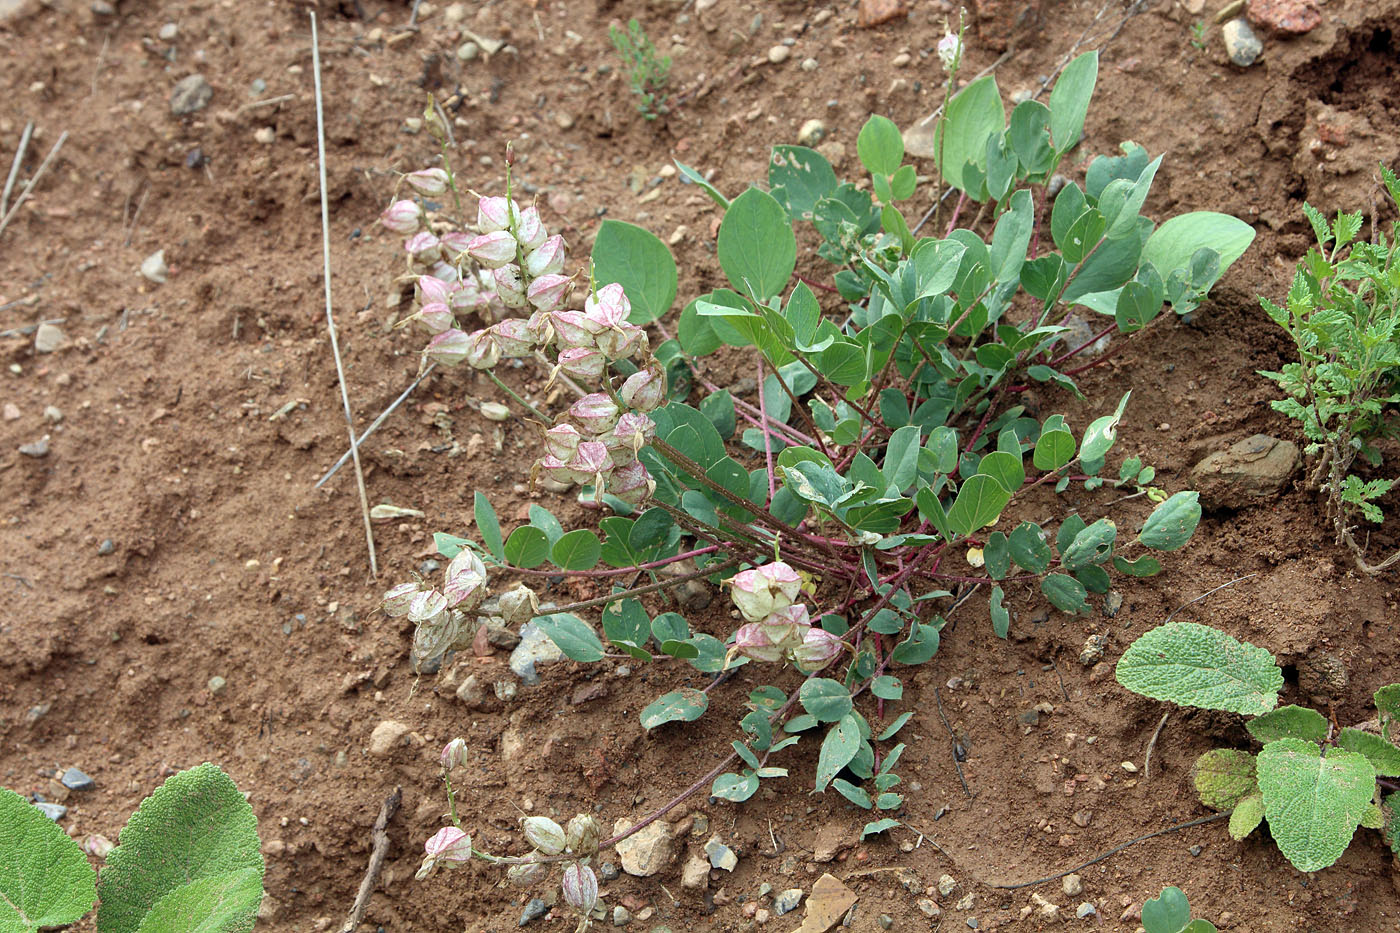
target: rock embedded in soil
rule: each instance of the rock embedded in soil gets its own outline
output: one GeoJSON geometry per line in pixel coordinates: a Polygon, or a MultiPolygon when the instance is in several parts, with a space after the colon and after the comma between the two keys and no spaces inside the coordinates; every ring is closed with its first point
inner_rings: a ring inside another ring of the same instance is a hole
{"type": "Polygon", "coordinates": [[[523,927],[542,916],[548,911],[548,906],[545,901],[539,898],[532,898],[525,906],[519,919],[518,926],[523,927]]]}
{"type": "Polygon", "coordinates": [[[692,854],[687,860],[682,868],[681,879],[681,887],[693,890],[701,890],[707,887],[709,878],[710,864],[706,858],[698,854],[692,854]]]}
{"type": "Polygon", "coordinates": [[[60,804],[45,802],[37,802],[33,805],[38,808],[44,815],[55,822],[63,818],[67,813],[68,808],[60,804]]]}
{"type": "Polygon", "coordinates": [[[781,892],[774,898],[774,911],[780,916],[795,910],[800,904],[804,893],[802,888],[791,888],[781,892]]]}
{"type": "Polygon", "coordinates": [[[162,284],[167,281],[168,269],[164,257],[163,248],[147,256],[140,265],[140,272],[145,278],[157,284],[162,284]]]}
{"type": "Polygon", "coordinates": [[[957,884],[954,878],[950,875],[944,874],[939,879],[937,883],[937,889],[940,895],[944,897],[948,896],[956,888],[957,884]]]}
{"type": "Polygon", "coordinates": [[[211,101],[213,89],[202,75],[197,73],[180,80],[172,90],[170,97],[170,109],[174,116],[186,116],[202,109],[211,101]]]}
{"type": "Polygon", "coordinates": [[[565,655],[543,630],[532,621],[523,626],[520,633],[520,642],[512,652],[509,661],[510,670],[517,675],[525,686],[532,686],[540,682],[536,670],[540,665],[559,662],[565,659],[565,655]]]}
{"type": "Polygon", "coordinates": [[[1340,701],[1344,696],[1349,683],[1349,674],[1345,662],[1335,654],[1330,653],[1310,654],[1297,665],[1300,690],[1316,700],[1340,701]]]}
{"type": "Polygon", "coordinates": [[[799,144],[812,148],[816,146],[824,139],[828,132],[826,124],[819,119],[813,118],[804,122],[799,130],[797,138],[799,144]]]}
{"type": "Polygon", "coordinates": [[[393,720],[384,720],[376,726],[370,736],[368,748],[370,756],[383,758],[390,756],[396,748],[400,746],[405,736],[410,730],[409,725],[393,720]]]}
{"type": "Polygon", "coordinates": [[[612,916],[612,924],[616,927],[622,927],[627,925],[631,919],[631,913],[624,907],[619,905],[614,908],[612,916]]]}
{"type": "Polygon", "coordinates": [[[65,788],[74,791],[85,791],[93,789],[96,785],[92,778],[76,767],[70,767],[62,774],[60,781],[65,788]]]}
{"type": "Polygon", "coordinates": [[[1249,20],[1262,27],[1281,35],[1301,35],[1309,32],[1321,24],[1322,18],[1321,12],[1312,0],[1249,0],[1247,11],[1249,20]]]}
{"type": "Polygon", "coordinates": [[[729,872],[733,872],[738,863],[738,856],[731,848],[721,842],[717,835],[706,842],[704,852],[708,856],[709,864],[714,868],[729,872]]]}
{"type": "Polygon", "coordinates": [[[1255,62],[1263,51],[1262,43],[1244,19],[1236,18],[1224,24],[1222,28],[1222,36],[1228,56],[1233,64],[1242,67],[1248,67],[1255,62]]]}
{"type": "MultiPolygon", "coordinates": [[[[670,825],[659,820],[645,826],[635,834],[617,843],[616,847],[623,871],[636,877],[649,877],[668,865],[674,856],[674,842],[670,825]]],[[[632,824],[625,820],[618,820],[613,827],[613,835],[625,832],[632,824]]]]}
{"type": "Polygon", "coordinates": [[[34,458],[42,458],[48,455],[50,448],[50,436],[46,434],[42,436],[39,440],[19,446],[18,450],[20,454],[34,458]]]}
{"type": "Polygon", "coordinates": [[[1091,667],[1103,658],[1108,641],[1107,637],[1101,634],[1095,634],[1088,637],[1079,656],[1080,663],[1087,667],[1091,667]]]}
{"type": "Polygon", "coordinates": [[[1237,443],[1225,450],[1213,452],[1193,467],[1190,474],[1191,486],[1199,492],[1201,505],[1208,510],[1242,508],[1276,496],[1282,489],[1297,466],[1300,452],[1296,444],[1262,434],[1256,434],[1237,443]]]}
{"type": "Polygon", "coordinates": [[[62,330],[54,324],[46,323],[41,323],[35,331],[34,347],[36,352],[43,354],[55,352],[63,347],[66,342],[66,336],[62,330]]]}
{"type": "Polygon", "coordinates": [[[775,64],[780,64],[786,61],[791,55],[791,49],[784,45],[776,45],[769,49],[767,56],[769,62],[775,64]]]}
{"type": "Polygon", "coordinates": [[[1082,892],[1082,879],[1080,875],[1071,873],[1062,879],[1062,889],[1065,895],[1072,897],[1077,896],[1082,892]]]}

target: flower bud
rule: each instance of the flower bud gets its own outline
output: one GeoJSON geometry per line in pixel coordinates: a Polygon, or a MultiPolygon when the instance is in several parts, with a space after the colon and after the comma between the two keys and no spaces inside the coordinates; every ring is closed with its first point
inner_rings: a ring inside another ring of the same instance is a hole
{"type": "Polygon", "coordinates": [[[593,870],[589,867],[574,863],[564,870],[561,887],[565,901],[579,913],[586,916],[593,910],[598,898],[598,883],[593,870]]]}
{"type": "Polygon", "coordinates": [[[489,328],[470,333],[466,361],[473,368],[484,370],[493,368],[499,361],[501,356],[501,350],[489,328]]]}
{"type": "Polygon", "coordinates": [[[606,394],[599,392],[586,395],[576,401],[569,409],[569,413],[578,423],[583,433],[593,436],[597,436],[609,431],[616,425],[620,412],[616,405],[606,394]]]}
{"type": "Polygon", "coordinates": [[[424,590],[415,596],[407,614],[411,622],[425,622],[446,611],[447,607],[447,599],[441,592],[434,590],[424,590]]]}
{"type": "Polygon", "coordinates": [[[517,242],[508,231],[498,231],[492,233],[479,235],[470,241],[467,248],[467,254],[483,268],[496,269],[515,261],[517,254],[517,242]]]}
{"type": "Polygon", "coordinates": [[[475,237],[471,234],[461,231],[451,231],[440,234],[440,242],[445,253],[454,259],[458,259],[468,249],[470,244],[475,237]]]}
{"type": "Polygon", "coordinates": [[[484,197],[479,199],[477,225],[479,233],[485,234],[510,230],[512,215],[518,213],[506,197],[484,197]]]}
{"type": "Polygon", "coordinates": [[[448,190],[450,178],[447,172],[441,168],[430,168],[410,173],[404,176],[404,181],[417,191],[425,195],[433,196],[442,194],[448,190]]]}
{"type": "Polygon", "coordinates": [[[412,236],[404,242],[404,248],[415,260],[427,264],[431,264],[437,261],[441,256],[440,242],[435,235],[427,231],[422,231],[412,236]]]}
{"type": "Polygon", "coordinates": [[[400,617],[408,613],[414,600],[423,588],[419,582],[408,582],[396,585],[383,595],[382,608],[389,617],[400,617]]]}
{"type": "Polygon", "coordinates": [[[603,353],[596,349],[584,347],[573,347],[560,352],[557,366],[558,370],[573,378],[591,382],[595,382],[602,376],[607,360],[603,353]]]}
{"type": "Polygon", "coordinates": [[[417,203],[410,199],[405,199],[394,202],[380,214],[380,224],[392,232],[399,235],[408,236],[418,232],[422,219],[422,213],[417,203]]]}
{"type": "Polygon", "coordinates": [[[750,659],[762,662],[776,662],[782,658],[784,652],[768,638],[764,627],[757,623],[750,623],[739,627],[735,634],[734,652],[750,659]]]}
{"type": "Polygon", "coordinates": [[[578,814],[566,824],[566,847],[574,855],[584,859],[597,853],[602,835],[601,826],[596,818],[589,814],[578,814]]]}
{"type": "Polygon", "coordinates": [[[658,367],[650,366],[629,376],[624,382],[619,391],[619,397],[631,408],[645,412],[658,408],[665,400],[666,381],[664,372],[658,367]]]}
{"type": "Polygon", "coordinates": [[[599,349],[611,360],[630,358],[646,351],[648,344],[646,334],[641,328],[624,322],[604,330],[596,336],[595,342],[599,349]]]}
{"type": "Polygon", "coordinates": [[[454,290],[453,286],[446,281],[431,275],[420,275],[416,281],[417,296],[421,304],[438,303],[447,303],[454,290]]]}
{"type": "Polygon", "coordinates": [[[458,867],[471,859],[471,837],[456,827],[446,827],[441,829],[425,843],[426,855],[420,868],[414,877],[418,880],[422,880],[432,873],[440,862],[452,867],[458,867]]]}
{"type": "Polygon", "coordinates": [[[777,561],[736,574],[729,581],[733,601],[745,619],[751,622],[760,622],[774,612],[791,606],[801,590],[801,577],[786,563],[777,561]]]}
{"type": "Polygon", "coordinates": [[[472,344],[470,335],[458,329],[449,329],[434,336],[423,351],[423,356],[427,359],[449,367],[457,365],[468,356],[472,344]]]}
{"type": "Polygon", "coordinates": [[[459,737],[452,740],[445,745],[440,755],[440,763],[445,771],[450,771],[466,763],[468,749],[465,739],[459,737]]]}
{"type": "Polygon", "coordinates": [[[817,626],[812,626],[805,632],[802,644],[792,649],[790,655],[795,666],[804,673],[812,673],[825,667],[844,652],[844,644],[841,638],[817,626]]]}
{"type": "Polygon", "coordinates": [[[572,280],[567,276],[552,273],[535,278],[528,286],[527,295],[529,303],[537,309],[544,311],[553,311],[561,307],[572,280]]]}
{"type": "Polygon", "coordinates": [[[596,296],[590,296],[585,302],[584,314],[603,327],[611,327],[625,322],[632,309],[621,284],[613,283],[598,289],[596,296]]]}
{"type": "Polygon", "coordinates": [[[522,308],[526,306],[527,302],[523,284],[520,278],[518,267],[512,264],[492,270],[493,278],[497,295],[504,305],[509,308],[522,308]]]}
{"type": "Polygon", "coordinates": [[[639,505],[651,496],[655,491],[656,485],[654,480],[641,462],[634,460],[629,463],[617,467],[607,477],[605,483],[605,491],[626,503],[635,506],[639,505]]]}
{"type": "Polygon", "coordinates": [[[566,424],[553,427],[545,432],[545,447],[547,454],[562,461],[566,461],[572,458],[583,438],[577,429],[571,425],[566,424]]]}
{"type": "Polygon", "coordinates": [[[532,619],[538,612],[538,598],[534,591],[522,584],[500,595],[498,604],[500,613],[507,625],[519,627],[532,619]]]}
{"type": "Polygon", "coordinates": [[[571,473],[574,483],[585,484],[594,482],[596,477],[611,470],[613,465],[604,444],[594,441],[585,441],[580,443],[574,455],[566,464],[571,473]]]}
{"type": "Polygon", "coordinates": [[[521,820],[523,832],[527,840],[542,854],[548,856],[558,855],[564,850],[566,843],[564,830],[555,822],[548,817],[525,817],[521,820]]]}
{"type": "Polygon", "coordinates": [[[628,412],[621,415],[617,424],[611,433],[604,441],[616,465],[621,466],[624,462],[635,460],[641,448],[655,435],[655,424],[647,415],[634,412],[628,412]]]}
{"type": "Polygon", "coordinates": [[[421,306],[418,311],[407,320],[415,320],[424,326],[430,333],[437,334],[442,333],[452,328],[456,324],[455,317],[447,304],[443,302],[431,302],[421,306]]]}
{"type": "Polygon", "coordinates": [[[509,318],[498,322],[489,329],[500,350],[501,356],[508,358],[518,358],[528,356],[535,346],[535,341],[529,331],[527,320],[519,318],[509,318]]]}
{"type": "Polygon", "coordinates": [[[532,205],[518,211],[517,221],[514,228],[515,235],[522,247],[527,251],[532,250],[540,246],[546,241],[547,233],[539,216],[537,208],[532,205]]]}
{"type": "Polygon", "coordinates": [[[544,880],[550,870],[548,865],[533,860],[537,857],[535,853],[531,853],[523,858],[532,860],[513,865],[507,870],[507,878],[511,883],[523,887],[530,887],[544,880]]]}
{"type": "Polygon", "coordinates": [[[962,45],[959,36],[948,32],[937,44],[937,54],[944,70],[951,73],[959,62],[962,52],[962,45]]]}
{"type": "Polygon", "coordinates": [[[550,237],[540,245],[529,252],[525,259],[525,270],[532,278],[562,272],[566,257],[566,248],[562,236],[557,234],[550,237]]]}
{"type": "Polygon", "coordinates": [[[604,328],[578,311],[551,311],[550,317],[560,349],[596,347],[595,338],[604,328]]]}

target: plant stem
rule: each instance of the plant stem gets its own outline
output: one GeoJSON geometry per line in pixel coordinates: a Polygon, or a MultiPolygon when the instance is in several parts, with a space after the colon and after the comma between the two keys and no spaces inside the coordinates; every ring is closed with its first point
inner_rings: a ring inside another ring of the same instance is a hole
{"type": "Polygon", "coordinates": [[[548,423],[552,420],[515,392],[496,376],[493,370],[482,370],[494,384],[511,398],[538,418],[544,423],[548,423]]]}
{"type": "Polygon", "coordinates": [[[768,478],[768,500],[766,504],[770,504],[776,494],[775,478],[771,431],[768,427],[769,420],[766,405],[763,357],[761,352],[758,356],[757,381],[760,412],[763,424],[761,429],[763,434],[765,459],[768,478]]]}
{"type": "Polygon", "coordinates": [[[694,579],[723,571],[738,564],[739,558],[731,558],[717,566],[714,566],[688,574],[672,578],[633,589],[626,589],[615,593],[554,608],[546,612],[539,612],[539,616],[576,611],[582,609],[605,605],[621,599],[642,595],[694,579]]]}
{"type": "Polygon", "coordinates": [[[602,570],[539,570],[531,568],[505,567],[507,571],[538,576],[561,576],[598,577],[622,575],[652,570],[690,558],[720,551],[719,545],[710,545],[681,553],[665,558],[621,568],[613,568],[602,570]]]}

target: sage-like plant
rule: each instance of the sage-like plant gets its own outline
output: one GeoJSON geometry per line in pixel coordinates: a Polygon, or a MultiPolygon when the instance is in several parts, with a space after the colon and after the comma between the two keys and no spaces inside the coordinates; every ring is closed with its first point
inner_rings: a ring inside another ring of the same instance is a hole
{"type": "MultiPolygon", "coordinates": [[[[1036,414],[1020,399],[1032,387],[1078,394],[1075,376],[1100,362],[1071,362],[1113,331],[1125,336],[1151,326],[1168,301],[1179,313],[1195,310],[1254,234],[1236,218],[1203,211],[1169,219],[1159,226],[1139,214],[1161,160],[1128,145],[1119,157],[1093,159],[1083,185],[1052,180],[1064,157],[1078,145],[1097,73],[1091,52],[1068,65],[1045,104],[1017,104],[1009,123],[992,77],[974,81],[951,99],[938,131],[941,180],[958,192],[940,235],[919,236],[899,208],[918,188],[915,166],[904,164],[900,132],[884,117],[872,117],[858,135],[858,157],[870,174],[868,189],[840,181],[816,151],[777,146],[769,164],[768,190],[752,187],[731,199],[678,162],[679,172],[724,211],[715,246],[728,285],[686,303],[673,336],[652,347],[643,328],[669,310],[677,296],[676,266],[664,243],[637,226],[607,219],[597,230],[586,287],[575,294],[551,281],[544,307],[526,307],[568,259],[531,263],[548,239],[531,207],[506,198],[481,198],[475,224],[429,216],[439,251],[418,254],[409,208],[385,215],[425,279],[415,318],[430,328],[454,320],[431,339],[453,345],[447,355],[431,343],[426,358],[469,363],[498,383],[533,421],[540,451],[535,477],[557,488],[577,485],[582,501],[608,506],[596,528],[567,529],[545,506],[506,532],[489,500],[478,491],[473,504],[477,540],[438,533],[438,551],[474,574],[531,577],[562,574],[614,583],[606,595],[565,606],[541,607],[531,590],[515,590],[510,610],[517,621],[529,616],[569,659],[679,662],[675,685],[639,715],[646,730],[699,719],[739,666],[756,665],[733,750],[685,794],[703,790],[735,803],[788,773],[773,756],[805,739],[819,746],[813,785],[877,813],[867,834],[899,826],[898,735],[913,711],[888,708],[903,699],[902,671],[935,655],[953,591],[985,593],[994,633],[1005,638],[1014,609],[1037,594],[1067,614],[1091,613],[1115,577],[1147,577],[1163,570],[1156,553],[1182,548],[1201,514],[1195,493],[1151,486],[1156,476],[1137,456],[1103,476],[1129,401],[1077,427],[1064,414],[1036,414]],[[548,414],[506,388],[491,369],[508,352],[530,357],[576,393],[548,414]],[[668,588],[699,578],[727,585],[737,624],[708,630],[662,602],[668,588]],[[727,390],[707,377],[705,358],[723,346],[753,367],[754,391],[727,390]],[[1090,493],[1105,484],[1131,490],[1087,517],[1040,494],[1077,484],[1090,493]],[[795,223],[812,223],[830,280],[798,275],[795,223]],[[1070,340],[1070,314],[1101,315],[1105,325],[1089,340],[1070,340]],[[477,331],[457,329],[458,288],[476,296],[477,331]],[[1016,520],[1032,499],[1049,521],[1016,520]],[[600,608],[599,627],[579,614],[600,608]]],[[[421,582],[394,588],[384,605],[418,625],[415,660],[466,644],[478,625],[506,611],[506,597],[465,611],[421,582]]],[[[519,878],[574,856],[544,854],[539,846],[512,870],[519,878]]],[[[956,71],[961,40],[942,50],[956,71]]],[[[583,878],[566,901],[587,903],[583,878]]]]}

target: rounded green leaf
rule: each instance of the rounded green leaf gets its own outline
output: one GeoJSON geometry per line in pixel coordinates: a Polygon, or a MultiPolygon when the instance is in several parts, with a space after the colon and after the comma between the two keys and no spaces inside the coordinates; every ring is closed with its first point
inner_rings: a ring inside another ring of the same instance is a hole
{"type": "Polygon", "coordinates": [[[718,233],[717,252],[722,269],[735,290],[748,295],[756,301],[763,302],[781,292],[793,273],[796,261],[796,241],[787,212],[770,194],[751,187],[733,201],[725,214],[718,233]]]}
{"type": "Polygon", "coordinates": [[[952,506],[948,509],[947,520],[951,530],[965,536],[996,521],[1013,494],[1006,490],[1000,480],[986,474],[976,474],[968,479],[959,490],[952,506]]]}
{"type": "Polygon", "coordinates": [[[1197,491],[1183,491],[1173,495],[1158,505],[1145,523],[1138,537],[1145,546],[1162,551],[1177,550],[1188,542],[1199,522],[1201,514],[1197,491]]]}
{"type": "Polygon", "coordinates": [[[1078,580],[1065,574],[1056,573],[1046,576],[1041,583],[1041,591],[1054,606],[1064,612],[1074,614],[1088,612],[1086,587],[1078,580]]]}
{"type": "Polygon", "coordinates": [[[887,117],[877,114],[870,116],[859,132],[857,140],[857,153],[864,167],[873,174],[888,176],[894,174],[900,167],[904,154],[903,139],[896,125],[887,117]]]}
{"type": "Polygon", "coordinates": [[[1150,899],[1145,902],[1142,909],[1142,922],[1148,933],[1179,933],[1190,921],[1190,908],[1185,894],[1178,887],[1168,887],[1163,889],[1159,898],[1150,899]]]}
{"type": "Polygon", "coordinates": [[[569,659],[581,662],[593,662],[603,659],[605,652],[602,643],[592,628],[580,618],[568,613],[557,613],[550,615],[537,617],[534,622],[569,659]]]}
{"type": "Polygon", "coordinates": [[[1062,156],[1078,143],[1096,83],[1098,70],[1098,51],[1094,50],[1078,56],[1065,67],[1057,79],[1050,96],[1050,127],[1055,151],[1062,156]]]}
{"type": "Polygon", "coordinates": [[[567,570],[587,570],[596,565],[602,553],[601,543],[594,532],[588,529],[577,529],[565,534],[556,541],[551,550],[550,558],[559,568],[567,570]]]}
{"type": "Polygon", "coordinates": [[[1149,237],[1143,249],[1142,259],[1154,266],[1164,281],[1174,270],[1189,268],[1193,254],[1203,247],[1214,249],[1219,255],[1219,269],[1221,274],[1249,248],[1255,236],[1255,229],[1240,219],[1221,213],[1202,211],[1175,216],[1162,223],[1149,237]]]}
{"type": "Polygon", "coordinates": [[[1237,841],[1242,840],[1258,827],[1264,816],[1264,809],[1262,795],[1256,792],[1248,795],[1237,803],[1229,819],[1228,830],[1231,837],[1237,841]]]}
{"type": "Polygon", "coordinates": [[[1046,571],[1053,556],[1051,549],[1043,537],[1039,526],[1029,522],[1023,522],[1010,533],[1008,540],[1010,555],[1017,565],[1030,572],[1038,574],[1046,571]]]}
{"type": "Polygon", "coordinates": [[[96,901],[95,873],[78,845],[52,820],[21,795],[0,787],[0,931],[7,933],[31,933],[41,927],[56,927],[73,923],[89,911],[96,901]]]}
{"type": "Polygon", "coordinates": [[[1041,434],[1036,443],[1032,461],[1036,468],[1045,471],[1058,470],[1073,460],[1075,453],[1075,444],[1073,436],[1068,430],[1051,430],[1041,434]]]}
{"type": "Polygon", "coordinates": [[[488,498],[478,490],[474,495],[474,518],[484,544],[497,561],[505,562],[501,527],[496,513],[488,498]]]}
{"type": "Polygon", "coordinates": [[[1285,856],[1299,871],[1316,871],[1331,865],[1342,855],[1369,806],[1375,791],[1376,772],[1364,756],[1341,748],[1329,748],[1323,755],[1316,744],[1298,739],[1283,739],[1267,744],[1258,756],[1258,779],[1270,832],[1285,856]]]}
{"type": "Polygon", "coordinates": [[[631,324],[641,325],[659,318],[669,310],[676,296],[678,281],[676,264],[665,244],[651,232],[632,224],[607,218],[602,222],[594,241],[591,254],[597,286],[620,283],[632,306],[628,319],[631,324]]]}
{"type": "Polygon", "coordinates": [[[640,721],[644,728],[650,730],[662,724],[674,721],[695,721],[708,709],[708,696],[701,691],[691,688],[682,688],[663,695],[644,709],[640,715],[640,721]]]}
{"type": "Polygon", "coordinates": [[[975,198],[979,195],[979,190],[969,190],[975,177],[980,177],[981,172],[975,170],[965,177],[965,166],[970,163],[975,167],[986,167],[987,138],[1004,130],[1006,122],[1002,101],[994,76],[988,75],[971,83],[957,93],[949,102],[943,119],[936,130],[934,146],[939,155],[940,173],[949,184],[975,198]]]}
{"type": "Polygon", "coordinates": [[[542,529],[533,525],[523,525],[516,528],[505,543],[504,552],[505,560],[513,566],[524,568],[533,568],[543,563],[549,556],[551,549],[549,538],[542,529]]]}
{"type": "Polygon", "coordinates": [[[1214,628],[1193,623],[1170,623],[1148,631],[1129,647],[1116,666],[1116,678],[1122,686],[1142,695],[1183,705],[1259,716],[1275,708],[1284,678],[1269,651],[1237,640],[1214,628]]]}
{"type": "MultiPolygon", "coordinates": [[[[247,801],[231,779],[215,765],[207,763],[172,776],[140,805],[120,834],[119,844],[109,855],[97,881],[101,904],[96,925],[104,933],[135,933],[143,928],[148,916],[167,917],[174,905],[195,903],[182,890],[185,886],[252,870],[258,879],[259,897],[248,898],[249,883],[235,878],[231,891],[243,891],[228,903],[242,905],[220,929],[222,933],[242,933],[253,928],[260,896],[263,861],[259,848],[256,817],[247,801]],[[157,903],[172,895],[178,899],[156,913],[157,903]]],[[[195,929],[192,924],[169,929],[195,929]]]]}
{"type": "Polygon", "coordinates": [[[787,209],[794,218],[810,220],[817,202],[833,192],[839,185],[835,172],[824,156],[812,149],[800,146],[780,145],[772,147],[768,172],[769,187],[776,193],[780,189],[785,197],[787,209]]]}
{"type": "Polygon", "coordinates": [[[1230,809],[1246,796],[1257,789],[1255,756],[1245,751],[1233,749],[1213,749],[1200,756],[1193,767],[1193,782],[1202,803],[1215,810],[1222,811],[1230,809]]]}
{"type": "Polygon", "coordinates": [[[838,681],[827,678],[810,678],[804,682],[799,691],[799,699],[804,709],[819,722],[835,722],[850,712],[853,706],[849,690],[838,681]]]}
{"type": "Polygon", "coordinates": [[[1116,527],[1110,519],[1102,518],[1087,526],[1077,534],[1062,556],[1062,563],[1065,568],[1072,571],[1094,564],[1102,563],[1111,555],[1116,536],[1116,527]]]}
{"type": "Polygon", "coordinates": [[[746,770],[743,776],[732,773],[721,774],[713,783],[711,790],[713,796],[735,802],[741,802],[748,799],[757,791],[759,784],[759,778],[753,770],[746,770]]]}

